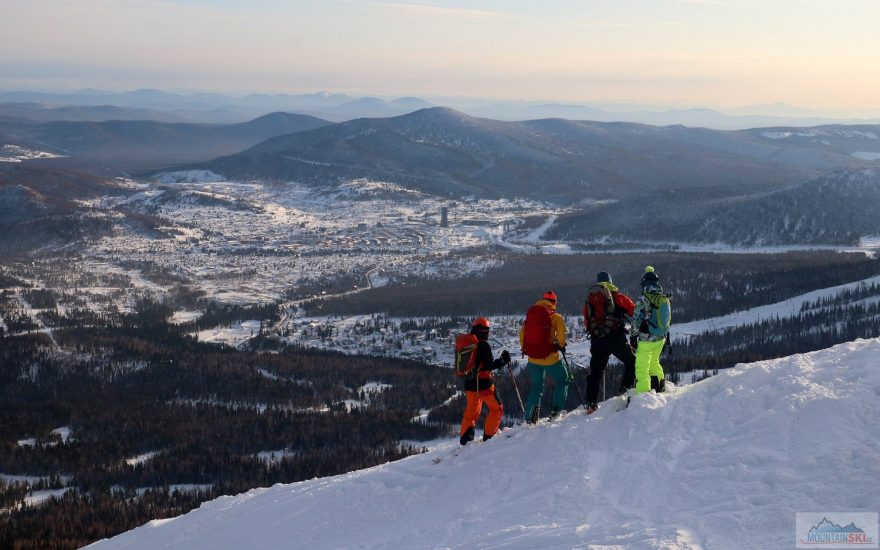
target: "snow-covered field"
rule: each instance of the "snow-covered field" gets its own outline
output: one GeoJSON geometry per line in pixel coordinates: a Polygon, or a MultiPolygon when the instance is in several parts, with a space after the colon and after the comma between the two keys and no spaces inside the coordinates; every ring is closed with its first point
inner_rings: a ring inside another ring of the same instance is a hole
{"type": "MultiPolygon", "coordinates": [[[[43,443],[43,446],[53,446],[59,444],[66,444],[74,440],[72,435],[72,431],[70,427],[65,426],[54,429],[50,433],[58,438],[55,440],[43,443]]],[[[25,438],[17,441],[17,445],[21,447],[37,447],[37,440],[34,438],[25,438]]]]}
{"type": "Polygon", "coordinates": [[[72,490],[69,488],[64,488],[62,489],[33,491],[26,496],[24,500],[25,504],[29,506],[38,506],[45,503],[47,501],[52,498],[61,498],[67,491],[72,490]]]}
{"type": "Polygon", "coordinates": [[[663,394],[645,394],[634,398],[629,408],[617,413],[607,406],[591,417],[573,412],[557,423],[514,427],[488,442],[460,448],[453,439],[425,454],[350,474],[255,490],[233,497],[220,497],[181,517],[158,521],[89,547],[97,549],[136,549],[365,548],[373,549],[466,548],[553,549],[592,548],[725,549],[794,547],[798,539],[794,516],[799,512],[876,512],[880,506],[876,483],[880,474],[880,371],[876,365],[880,339],[857,341],[816,352],[736,367],[708,380],[663,394]]]}
{"type": "Polygon", "coordinates": [[[873,161],[880,160],[880,152],[873,152],[859,151],[851,154],[852,156],[860,159],[865,160],[873,161]]]}
{"type": "Polygon", "coordinates": [[[33,150],[10,144],[0,146],[0,162],[18,163],[26,160],[43,159],[60,158],[64,156],[44,151],[33,150]]]}
{"type": "Polygon", "coordinates": [[[159,229],[174,238],[158,239],[137,229],[124,228],[91,247],[85,255],[96,271],[109,265],[135,261],[156,263],[196,282],[209,296],[225,302],[241,303],[277,300],[299,284],[345,275],[353,277],[361,287],[386,284],[391,276],[444,276],[480,272],[495,264],[489,259],[455,257],[456,253],[500,240],[507,234],[512,235],[524,216],[537,214],[552,215],[561,211],[532,201],[473,200],[464,205],[407,190],[383,182],[355,181],[331,191],[320,191],[293,183],[285,184],[237,183],[214,180],[216,173],[189,173],[160,175],[158,182],[140,185],[138,193],[124,199],[107,198],[101,207],[121,207],[160,217],[167,225],[159,229]],[[440,208],[449,208],[450,227],[440,227],[440,208]]]}
{"type": "MultiPolygon", "coordinates": [[[[464,204],[405,190],[388,183],[358,180],[333,189],[318,190],[294,183],[272,184],[217,181],[217,174],[191,172],[160,175],[158,182],[139,184],[135,194],[124,199],[108,198],[101,206],[121,207],[160,217],[167,224],[159,229],[173,238],[160,238],[126,227],[89,248],[83,265],[95,273],[109,270],[131,277],[133,286],[144,291],[153,284],[132,270],[114,266],[127,262],[154,263],[194,283],[210,297],[230,304],[275,301],[303,284],[345,276],[359,289],[386,284],[396,277],[446,277],[481,272],[497,264],[490,257],[467,255],[467,249],[491,244],[522,253],[563,254],[585,253],[580,245],[597,244],[542,241],[543,235],[564,210],[528,200],[469,200],[464,204]],[[518,229],[527,217],[544,217],[542,225],[529,229],[518,229]],[[440,226],[440,210],[449,208],[449,227],[440,226]]],[[[840,247],[801,246],[744,248],[720,244],[695,245],[672,243],[645,243],[643,250],[673,249],[684,252],[767,253],[816,249],[840,250],[840,247]]],[[[863,245],[845,249],[873,253],[876,243],[868,239],[863,245]]],[[[597,253],[640,252],[632,247],[618,250],[596,249],[597,253]]]]}
{"type": "Polygon", "coordinates": [[[144,464],[153,458],[161,453],[161,451],[150,451],[150,452],[139,454],[141,455],[134,456],[125,460],[125,463],[130,466],[136,466],[140,464],[144,464]]]}

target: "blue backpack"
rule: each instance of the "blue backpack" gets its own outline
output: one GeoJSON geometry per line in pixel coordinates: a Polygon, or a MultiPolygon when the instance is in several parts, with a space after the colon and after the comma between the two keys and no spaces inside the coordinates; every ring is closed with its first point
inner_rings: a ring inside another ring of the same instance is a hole
{"type": "Polygon", "coordinates": [[[669,295],[661,293],[649,293],[645,295],[651,306],[651,312],[648,319],[648,323],[655,329],[661,333],[654,336],[665,337],[668,333],[671,322],[671,301],[669,295]]]}

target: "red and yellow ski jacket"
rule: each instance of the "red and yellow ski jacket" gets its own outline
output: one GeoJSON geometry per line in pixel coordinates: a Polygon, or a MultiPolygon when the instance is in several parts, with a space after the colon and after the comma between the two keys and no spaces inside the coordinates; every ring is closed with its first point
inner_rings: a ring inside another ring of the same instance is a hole
{"type": "MultiPolygon", "coordinates": [[[[566,327],[564,319],[556,310],[556,305],[549,301],[544,299],[539,299],[535,304],[546,308],[551,311],[552,337],[553,342],[560,348],[566,346],[566,327]]],[[[556,350],[546,357],[542,358],[537,358],[529,357],[529,362],[536,365],[549,366],[560,362],[560,353],[556,350]]],[[[524,329],[520,329],[519,336],[520,344],[523,345],[524,335],[524,329]]]]}

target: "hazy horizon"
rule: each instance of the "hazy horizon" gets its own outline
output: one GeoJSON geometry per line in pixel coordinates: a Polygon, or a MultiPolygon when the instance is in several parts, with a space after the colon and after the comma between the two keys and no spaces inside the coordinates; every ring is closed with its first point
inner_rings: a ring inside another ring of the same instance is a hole
{"type": "Polygon", "coordinates": [[[880,3],[871,0],[762,2],[758,0],[633,0],[622,4],[598,0],[550,0],[538,6],[524,0],[389,2],[365,0],[327,0],[322,2],[257,0],[246,5],[228,0],[82,0],[73,4],[54,0],[35,0],[25,3],[3,0],[0,27],[0,90],[70,91],[88,88],[121,91],[149,88],[182,93],[213,92],[231,95],[328,92],[381,97],[417,96],[433,101],[512,101],[670,109],[708,108],[735,114],[747,112],[788,116],[795,112],[833,117],[874,118],[880,115],[880,76],[870,70],[880,46],[874,27],[880,15],[880,3]]]}

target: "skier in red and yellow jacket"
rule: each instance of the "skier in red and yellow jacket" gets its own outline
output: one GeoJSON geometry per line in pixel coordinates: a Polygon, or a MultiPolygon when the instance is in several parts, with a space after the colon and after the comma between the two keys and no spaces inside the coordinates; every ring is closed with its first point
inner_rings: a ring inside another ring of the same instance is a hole
{"type": "Polygon", "coordinates": [[[562,361],[560,352],[564,353],[566,345],[566,328],[564,318],[556,311],[557,295],[551,290],[545,293],[527,313],[525,322],[520,332],[520,342],[524,354],[528,356],[528,366],[531,382],[531,387],[525,408],[525,422],[530,423],[536,422],[540,414],[540,403],[543,395],[546,375],[552,376],[555,383],[554,398],[550,416],[554,417],[564,410],[570,381],[568,372],[562,361]]]}

